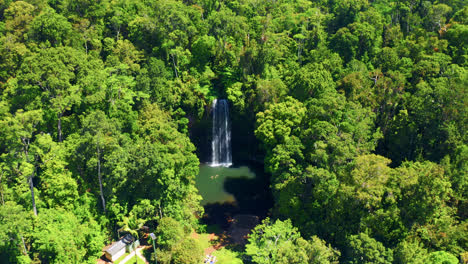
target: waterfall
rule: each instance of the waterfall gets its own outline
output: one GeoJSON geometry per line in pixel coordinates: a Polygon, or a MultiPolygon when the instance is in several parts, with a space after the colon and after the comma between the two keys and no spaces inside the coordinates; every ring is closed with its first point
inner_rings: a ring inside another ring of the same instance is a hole
{"type": "Polygon", "coordinates": [[[231,133],[229,121],[229,108],[227,100],[223,99],[218,100],[214,98],[212,109],[213,116],[212,139],[212,159],[211,166],[221,166],[228,167],[232,165],[231,142],[231,133]]]}

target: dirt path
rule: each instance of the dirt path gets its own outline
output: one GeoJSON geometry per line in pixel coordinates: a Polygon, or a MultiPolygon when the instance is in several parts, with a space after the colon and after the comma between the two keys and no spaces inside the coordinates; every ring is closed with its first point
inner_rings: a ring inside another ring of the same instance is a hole
{"type": "MultiPolygon", "coordinates": [[[[216,243],[218,244],[212,245],[209,247],[205,249],[205,255],[208,255],[212,253],[218,249],[220,249],[222,247],[220,243],[216,243]]],[[[217,236],[213,233],[212,232],[209,236],[209,241],[211,241],[217,239],[217,236]]]]}

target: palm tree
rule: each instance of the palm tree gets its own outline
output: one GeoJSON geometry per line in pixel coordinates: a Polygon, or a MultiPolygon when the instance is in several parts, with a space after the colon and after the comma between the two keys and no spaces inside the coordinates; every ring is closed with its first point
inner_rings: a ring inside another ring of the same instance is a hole
{"type": "Polygon", "coordinates": [[[126,216],[123,217],[123,221],[118,223],[121,227],[122,226],[119,230],[120,231],[124,231],[130,233],[135,239],[133,243],[133,248],[135,253],[135,257],[136,263],[137,264],[137,259],[135,243],[139,238],[139,234],[138,232],[143,226],[145,222],[143,219],[139,218],[131,212],[130,212],[128,217],[126,216]]]}

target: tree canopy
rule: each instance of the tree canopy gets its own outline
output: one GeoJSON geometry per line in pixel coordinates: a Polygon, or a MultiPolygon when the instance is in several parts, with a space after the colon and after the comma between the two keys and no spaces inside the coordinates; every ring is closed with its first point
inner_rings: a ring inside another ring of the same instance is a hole
{"type": "Polygon", "coordinates": [[[144,227],[158,233],[158,250],[164,263],[197,263],[202,261],[202,247],[187,234],[194,229],[203,229],[200,220],[204,212],[195,181],[207,147],[203,145],[208,135],[212,100],[226,97],[231,107],[234,160],[260,162],[268,175],[273,204],[266,219],[252,231],[247,247],[238,249],[244,261],[258,263],[454,263],[468,260],[468,105],[468,5],[466,1],[324,0],[227,1],[205,0],[168,0],[148,1],[126,0],[22,0],[0,0],[0,258],[8,263],[94,263],[104,246],[121,235],[119,230],[140,235],[144,227]]]}

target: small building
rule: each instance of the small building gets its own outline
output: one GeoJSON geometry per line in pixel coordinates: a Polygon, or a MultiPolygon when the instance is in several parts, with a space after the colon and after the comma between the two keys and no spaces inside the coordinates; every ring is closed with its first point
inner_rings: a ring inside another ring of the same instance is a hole
{"type": "Polygon", "coordinates": [[[138,240],[134,241],[135,239],[129,233],[122,238],[118,241],[109,246],[104,252],[107,259],[114,261],[121,257],[121,256],[125,254],[125,252],[129,252],[132,251],[133,247],[137,247],[139,246],[139,242],[138,240]]]}

